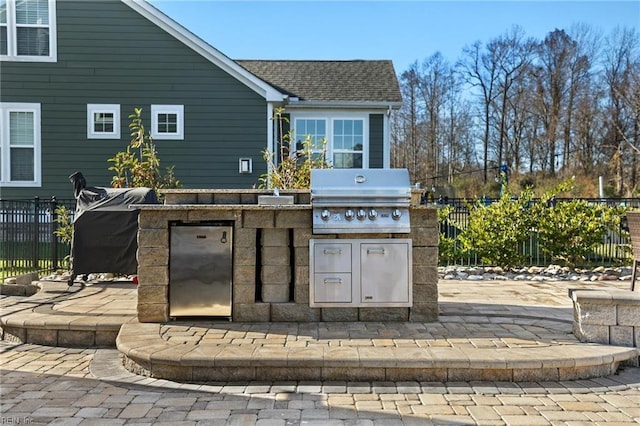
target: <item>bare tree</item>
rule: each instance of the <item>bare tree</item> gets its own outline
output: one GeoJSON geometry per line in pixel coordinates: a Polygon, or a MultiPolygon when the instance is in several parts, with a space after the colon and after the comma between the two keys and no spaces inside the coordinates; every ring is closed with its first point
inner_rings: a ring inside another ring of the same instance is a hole
{"type": "Polygon", "coordinates": [[[486,185],[488,179],[490,124],[490,119],[491,107],[497,94],[497,86],[499,67],[493,55],[483,51],[481,42],[475,42],[472,46],[463,48],[463,57],[458,63],[458,68],[463,78],[471,87],[479,92],[483,120],[484,130],[482,139],[483,149],[483,181],[486,185]]]}
{"type": "Polygon", "coordinates": [[[596,55],[599,42],[599,35],[593,32],[588,25],[578,24],[573,26],[570,31],[570,36],[574,43],[568,53],[568,76],[566,100],[566,108],[563,115],[562,124],[562,136],[563,146],[561,154],[563,169],[568,173],[573,173],[572,166],[576,166],[576,162],[570,160],[579,158],[575,154],[577,150],[573,138],[574,133],[573,124],[575,116],[578,112],[576,107],[584,96],[590,96],[589,91],[591,87],[593,59],[596,55]]]}
{"type": "Polygon", "coordinates": [[[609,175],[617,193],[635,194],[640,185],[640,50],[638,30],[618,29],[607,38],[605,48],[601,49],[601,35],[588,26],[577,24],[567,32],[558,28],[539,41],[526,37],[520,28],[515,27],[484,44],[478,41],[464,49],[454,71],[439,52],[427,57],[420,65],[416,62],[399,76],[405,105],[392,118],[392,165],[410,168],[412,180],[427,183],[454,182],[457,175],[476,173],[481,166],[482,179],[467,179],[467,186],[485,192],[490,170],[505,164],[515,173],[573,174],[594,175],[612,171],[609,175]]]}
{"type": "Polygon", "coordinates": [[[526,39],[523,30],[515,25],[510,31],[490,42],[488,49],[498,67],[498,84],[497,89],[499,94],[496,98],[495,106],[496,124],[498,136],[497,151],[497,160],[498,166],[507,163],[510,167],[515,158],[505,159],[505,153],[510,152],[517,155],[513,148],[507,147],[508,137],[509,99],[513,95],[514,87],[528,70],[528,66],[531,62],[534,43],[533,39],[526,39]]]}
{"type": "Polygon", "coordinates": [[[562,156],[563,152],[558,152],[557,145],[560,139],[560,132],[562,121],[568,109],[568,104],[571,70],[571,62],[576,50],[576,42],[563,30],[556,29],[548,35],[543,42],[538,45],[538,57],[539,65],[536,72],[538,83],[538,112],[541,116],[545,135],[545,140],[549,147],[549,171],[552,176],[556,174],[556,165],[557,157],[562,156]]]}
{"type": "Polygon", "coordinates": [[[424,153],[424,135],[420,128],[421,114],[421,98],[419,90],[419,75],[417,61],[406,71],[401,74],[400,79],[400,83],[404,104],[396,118],[400,123],[399,128],[401,135],[398,139],[398,144],[394,150],[393,161],[394,167],[403,167],[409,169],[411,178],[413,182],[418,182],[422,180],[426,174],[425,165],[426,160],[424,153]]]}
{"type": "Polygon", "coordinates": [[[638,90],[634,85],[637,81],[638,64],[640,63],[639,43],[637,33],[630,29],[617,28],[607,39],[604,52],[604,80],[608,93],[607,120],[607,134],[605,143],[611,150],[610,165],[613,169],[617,194],[623,194],[625,183],[624,167],[626,147],[625,142],[632,141],[628,144],[636,147],[638,126],[637,121],[638,116],[637,107],[633,100],[638,90]]]}
{"type": "Polygon", "coordinates": [[[428,162],[427,173],[432,176],[440,176],[440,166],[444,161],[441,130],[443,110],[447,94],[453,89],[453,77],[451,68],[440,53],[437,52],[425,60],[422,65],[422,71],[419,78],[419,88],[425,109],[424,113],[426,132],[427,158],[428,162]]]}

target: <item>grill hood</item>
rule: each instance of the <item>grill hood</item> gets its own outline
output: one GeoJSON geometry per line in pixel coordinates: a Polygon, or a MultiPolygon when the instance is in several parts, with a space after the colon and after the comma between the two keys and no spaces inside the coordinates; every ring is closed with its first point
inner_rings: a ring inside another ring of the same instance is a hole
{"type": "Polygon", "coordinates": [[[411,197],[411,190],[408,169],[312,169],[311,174],[311,199],[314,205],[386,205],[409,206],[411,197]]]}
{"type": "Polygon", "coordinates": [[[337,233],[410,233],[409,209],[411,198],[411,190],[408,171],[404,169],[313,169],[311,173],[311,197],[313,232],[318,234],[337,233]]]}

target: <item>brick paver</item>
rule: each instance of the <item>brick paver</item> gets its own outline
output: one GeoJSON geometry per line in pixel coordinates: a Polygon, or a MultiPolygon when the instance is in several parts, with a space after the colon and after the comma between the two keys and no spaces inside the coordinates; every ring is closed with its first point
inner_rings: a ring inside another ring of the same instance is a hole
{"type": "MultiPolygon", "coordinates": [[[[179,383],[134,375],[123,368],[121,355],[116,349],[73,349],[6,342],[0,342],[0,424],[18,424],[119,425],[123,424],[222,425],[414,425],[434,424],[525,425],[586,424],[620,425],[640,423],[640,368],[624,367],[616,375],[588,380],[529,382],[464,381],[448,382],[389,381],[363,382],[336,381],[179,383]]],[[[163,338],[188,342],[227,339],[230,346],[243,346],[250,341],[281,347],[302,347],[312,344],[335,349],[408,347],[448,348],[456,345],[472,348],[519,348],[533,344],[548,344],[559,333],[568,333],[572,316],[571,303],[565,292],[577,283],[482,282],[440,282],[441,309],[446,320],[426,328],[421,324],[404,324],[401,331],[392,327],[383,329],[385,335],[374,335],[381,330],[369,324],[351,324],[338,332],[330,327],[274,324],[246,326],[238,324],[223,330],[190,325],[180,329],[164,328],[163,338]],[[292,331],[296,339],[281,338],[292,331]]],[[[49,312],[50,308],[37,308],[36,298],[18,305],[0,297],[3,315],[32,307],[49,312]]],[[[58,306],[57,313],[75,313],[90,308],[91,301],[82,299],[74,287],[71,292],[86,306],[70,303],[58,306]]],[[[105,296],[103,305],[91,307],[108,317],[108,304],[105,296]]],[[[626,283],[588,283],[593,286],[616,285],[626,287],[626,283]]],[[[95,298],[109,286],[95,287],[95,298]]]]}
{"type": "Polygon", "coordinates": [[[608,424],[614,425],[636,424],[640,422],[640,368],[625,368],[615,375],[593,380],[535,383],[471,382],[442,383],[438,382],[227,382],[188,384],[139,377],[125,370],[117,350],[99,349],[82,350],[7,343],[3,341],[0,345],[2,367],[1,420],[4,424],[105,424],[266,425],[347,425],[458,424],[501,425],[608,424]],[[64,369],[42,361],[54,358],[63,362],[64,369]]]}

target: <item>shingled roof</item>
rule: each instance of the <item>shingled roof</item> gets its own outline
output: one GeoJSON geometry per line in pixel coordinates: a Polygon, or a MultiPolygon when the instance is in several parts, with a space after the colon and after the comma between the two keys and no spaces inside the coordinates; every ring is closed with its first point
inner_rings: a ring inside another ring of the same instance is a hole
{"type": "Polygon", "coordinates": [[[339,101],[350,102],[401,103],[401,96],[399,86],[392,62],[388,60],[313,61],[271,60],[236,60],[237,63],[253,74],[289,96],[298,98],[302,101],[333,102],[339,101]]]}

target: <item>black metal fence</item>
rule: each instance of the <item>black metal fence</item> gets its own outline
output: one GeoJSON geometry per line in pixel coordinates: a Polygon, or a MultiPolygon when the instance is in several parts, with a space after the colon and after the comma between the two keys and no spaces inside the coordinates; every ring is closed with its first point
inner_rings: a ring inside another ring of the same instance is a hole
{"type": "MultiPolygon", "coordinates": [[[[602,243],[598,248],[588,255],[585,261],[584,267],[596,265],[609,266],[629,263],[632,261],[630,243],[624,232],[615,230],[604,236],[602,243]]],[[[497,200],[483,199],[463,199],[457,198],[449,199],[444,197],[437,200],[435,204],[437,207],[452,206],[452,211],[448,216],[450,220],[440,224],[440,232],[443,236],[456,239],[468,223],[469,213],[468,205],[479,202],[488,205],[497,200]]],[[[528,261],[528,266],[538,265],[542,266],[549,265],[552,261],[539,248],[535,234],[521,246],[521,252],[528,261]]],[[[604,204],[612,206],[621,206],[629,208],[640,208],[640,198],[581,198],[581,200],[596,204],[604,204]]],[[[445,266],[449,265],[478,266],[483,264],[476,254],[472,253],[464,255],[458,255],[453,258],[445,259],[441,256],[439,260],[441,265],[445,266]]],[[[559,203],[570,199],[559,198],[554,201],[559,203]]]]}
{"type": "Polygon", "coordinates": [[[52,271],[62,267],[68,267],[64,264],[70,250],[69,244],[61,242],[55,233],[59,226],[56,216],[56,210],[58,206],[64,206],[68,208],[73,216],[75,209],[75,199],[58,200],[54,198],[44,200],[37,198],[27,200],[6,200],[0,199],[0,279],[30,272],[41,272],[52,271]]]}
{"type": "MultiPolygon", "coordinates": [[[[37,198],[29,200],[0,200],[0,279],[30,272],[45,272],[68,267],[64,260],[71,250],[69,244],[61,242],[55,234],[60,225],[56,220],[56,208],[62,205],[68,208],[73,216],[75,209],[75,199],[58,200],[54,198],[47,200],[37,198]]],[[[609,265],[631,262],[629,242],[622,232],[612,232],[606,235],[600,248],[587,259],[588,264],[609,265]]],[[[440,199],[436,206],[451,205],[453,209],[450,215],[451,222],[440,224],[440,233],[447,237],[456,238],[469,219],[468,203],[477,201],[465,199],[440,199]]],[[[539,250],[535,235],[521,247],[529,260],[529,265],[548,265],[550,261],[539,250]]],[[[640,198],[621,198],[619,199],[584,199],[590,202],[624,206],[632,208],[640,208],[640,198]]],[[[472,254],[446,260],[440,259],[441,264],[467,265],[472,266],[482,264],[477,256],[472,254]]]]}

